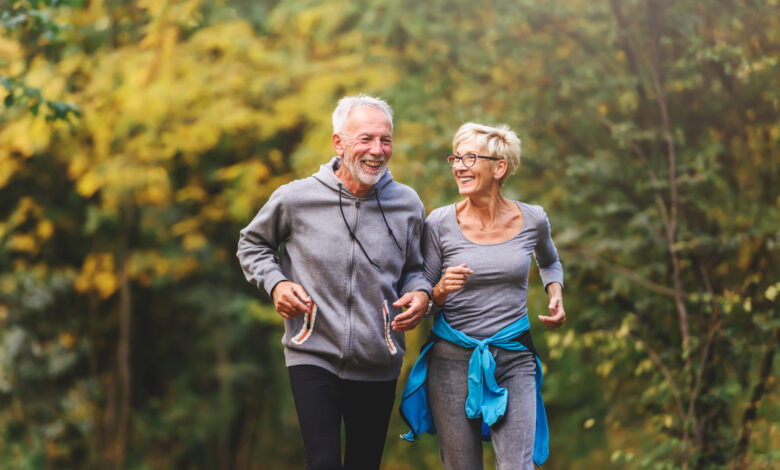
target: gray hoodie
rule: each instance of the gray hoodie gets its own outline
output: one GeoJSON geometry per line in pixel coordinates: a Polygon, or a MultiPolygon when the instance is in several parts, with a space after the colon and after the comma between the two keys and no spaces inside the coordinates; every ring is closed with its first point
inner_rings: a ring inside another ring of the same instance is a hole
{"type": "Polygon", "coordinates": [[[393,331],[389,324],[400,311],[391,304],[404,293],[420,290],[430,293],[430,287],[424,276],[420,242],[425,216],[424,206],[413,189],[393,181],[389,170],[365,196],[357,197],[344,187],[334,172],[341,164],[339,157],[335,157],[314,175],[279,187],[249,225],[241,231],[237,255],[247,280],[270,294],[277,282],[288,280],[301,284],[318,308],[313,313],[286,320],[283,341],[287,366],[306,364],[320,366],[344,379],[375,381],[393,380],[399,375],[405,348],[404,333],[393,331]]]}

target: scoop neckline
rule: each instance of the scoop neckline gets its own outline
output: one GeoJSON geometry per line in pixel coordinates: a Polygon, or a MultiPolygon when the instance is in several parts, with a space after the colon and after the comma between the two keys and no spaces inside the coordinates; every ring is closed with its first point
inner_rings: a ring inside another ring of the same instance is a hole
{"type": "Polygon", "coordinates": [[[526,213],[523,209],[523,204],[517,200],[512,200],[518,207],[523,217],[523,225],[519,231],[511,237],[503,241],[494,243],[479,243],[471,240],[464,234],[457,219],[457,211],[456,207],[457,203],[452,203],[452,212],[451,216],[459,234],[463,240],[473,245],[486,247],[502,245],[508,243],[517,238],[525,231],[528,225],[528,220],[526,216],[526,213]]]}

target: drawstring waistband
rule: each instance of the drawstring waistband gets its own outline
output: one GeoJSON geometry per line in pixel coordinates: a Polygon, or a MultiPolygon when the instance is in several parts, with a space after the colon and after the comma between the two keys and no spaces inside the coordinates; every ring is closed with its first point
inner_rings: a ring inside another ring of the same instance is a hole
{"type": "MultiPolygon", "coordinates": [[[[351,239],[355,240],[359,247],[370,263],[378,269],[381,270],[383,269],[373,261],[368,254],[360,241],[349,225],[343,210],[342,195],[342,183],[338,183],[339,193],[339,206],[342,218],[349,232],[351,239]]],[[[388,223],[380,202],[378,195],[378,190],[375,190],[375,196],[381,215],[390,235],[399,251],[403,252],[401,247],[388,223]]]]}

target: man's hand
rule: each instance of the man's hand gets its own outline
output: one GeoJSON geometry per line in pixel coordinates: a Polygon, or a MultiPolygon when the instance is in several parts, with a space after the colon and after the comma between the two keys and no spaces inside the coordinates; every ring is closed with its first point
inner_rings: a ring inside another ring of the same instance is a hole
{"type": "Polygon", "coordinates": [[[556,282],[549,284],[547,291],[550,299],[548,307],[551,316],[545,316],[539,315],[538,318],[547,328],[552,329],[562,326],[566,320],[566,316],[562,302],[562,288],[560,284],[556,282]]]}
{"type": "Polygon", "coordinates": [[[280,315],[287,319],[291,319],[310,312],[313,306],[311,299],[301,285],[288,281],[282,281],[277,283],[272,292],[275,309],[280,315]]]}
{"type": "Polygon", "coordinates": [[[404,331],[411,330],[419,324],[427,310],[428,300],[428,296],[425,292],[419,291],[406,293],[392,304],[396,307],[408,307],[406,311],[398,315],[393,319],[392,324],[393,329],[397,331],[404,331]]]}

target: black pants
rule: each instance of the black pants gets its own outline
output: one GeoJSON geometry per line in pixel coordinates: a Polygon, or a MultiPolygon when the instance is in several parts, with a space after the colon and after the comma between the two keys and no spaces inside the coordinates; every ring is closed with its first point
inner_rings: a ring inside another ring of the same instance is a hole
{"type": "Polygon", "coordinates": [[[308,365],[288,367],[292,390],[305,447],[308,470],[341,470],[341,419],[344,421],[346,441],[343,470],[379,470],[390,417],[395,397],[396,380],[377,382],[356,381],[340,379],[334,374],[320,367],[308,365]]]}

